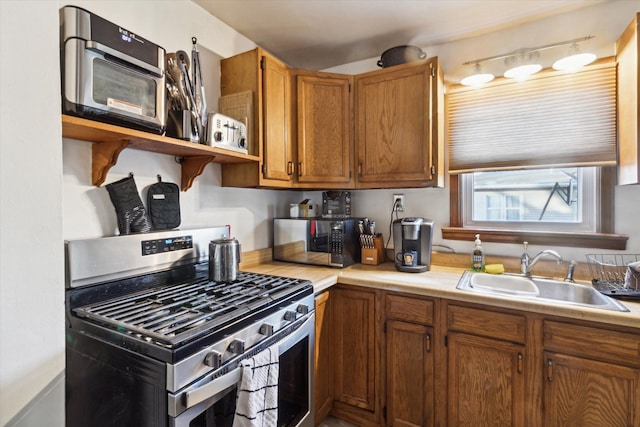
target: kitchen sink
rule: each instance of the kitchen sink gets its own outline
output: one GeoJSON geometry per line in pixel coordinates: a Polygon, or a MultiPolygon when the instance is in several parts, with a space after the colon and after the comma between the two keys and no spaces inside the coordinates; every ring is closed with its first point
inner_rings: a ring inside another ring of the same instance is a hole
{"type": "Polygon", "coordinates": [[[599,292],[590,285],[565,281],[549,278],[511,274],[494,275],[485,273],[466,271],[457,284],[457,289],[473,292],[510,297],[517,299],[532,299],[556,304],[594,308],[625,312],[629,311],[623,304],[599,292]]]}

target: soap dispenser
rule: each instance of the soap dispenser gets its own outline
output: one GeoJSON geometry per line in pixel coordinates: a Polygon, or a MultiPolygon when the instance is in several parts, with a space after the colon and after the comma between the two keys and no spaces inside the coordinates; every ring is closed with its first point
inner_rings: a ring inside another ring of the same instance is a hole
{"type": "Polygon", "coordinates": [[[476,236],[475,243],[475,247],[472,253],[472,261],[471,270],[475,272],[483,272],[485,268],[485,262],[484,255],[481,244],[480,235],[476,233],[475,238],[476,236]]]}

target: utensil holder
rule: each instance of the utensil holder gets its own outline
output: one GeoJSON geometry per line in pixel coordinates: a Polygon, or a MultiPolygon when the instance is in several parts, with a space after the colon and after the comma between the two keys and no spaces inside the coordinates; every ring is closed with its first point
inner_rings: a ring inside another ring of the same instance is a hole
{"type": "Polygon", "coordinates": [[[385,261],[384,252],[384,245],[383,238],[382,234],[375,234],[373,241],[373,248],[369,247],[361,247],[361,263],[369,265],[379,265],[385,261]]]}

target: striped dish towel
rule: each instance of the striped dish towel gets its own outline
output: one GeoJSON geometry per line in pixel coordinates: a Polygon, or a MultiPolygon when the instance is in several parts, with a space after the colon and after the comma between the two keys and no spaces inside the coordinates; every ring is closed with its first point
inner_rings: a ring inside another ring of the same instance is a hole
{"type": "Polygon", "coordinates": [[[240,362],[241,378],[238,388],[236,404],[236,410],[233,422],[233,427],[271,427],[277,425],[278,411],[278,388],[279,356],[277,347],[273,346],[261,352],[255,356],[244,360],[240,362]]]}

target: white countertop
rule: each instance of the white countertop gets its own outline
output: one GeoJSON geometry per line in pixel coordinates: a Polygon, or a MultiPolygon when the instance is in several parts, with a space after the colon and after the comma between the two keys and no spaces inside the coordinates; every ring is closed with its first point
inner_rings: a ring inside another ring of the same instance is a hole
{"type": "Polygon", "coordinates": [[[547,302],[542,300],[528,299],[516,297],[487,295],[456,289],[456,286],[465,269],[433,265],[430,271],[422,273],[408,273],[396,271],[393,263],[388,262],[377,266],[357,264],[347,268],[340,269],[281,262],[272,262],[241,269],[241,270],[310,280],[313,284],[315,293],[319,293],[335,284],[340,283],[429,296],[519,310],[624,326],[640,328],[640,302],[621,301],[631,311],[622,312],[547,302]]]}

